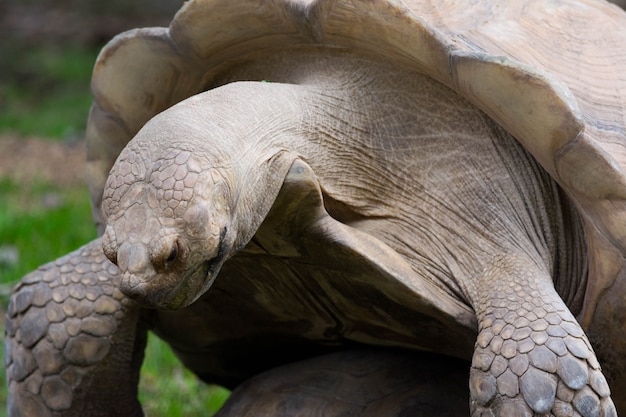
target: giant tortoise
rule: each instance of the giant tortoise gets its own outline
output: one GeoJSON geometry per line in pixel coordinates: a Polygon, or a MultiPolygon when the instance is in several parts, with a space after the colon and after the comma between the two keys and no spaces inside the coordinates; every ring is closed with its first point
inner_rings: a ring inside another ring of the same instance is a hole
{"type": "Polygon", "coordinates": [[[148,329],[169,343],[183,363],[202,379],[236,389],[220,416],[406,415],[611,416],[626,412],[626,201],[626,13],[607,2],[590,0],[436,0],[193,0],[186,3],[167,28],[136,29],[117,36],[102,51],[94,68],[92,88],[95,99],[88,122],[88,173],[95,218],[104,236],[24,277],[14,293],[7,315],[6,357],[10,416],[142,415],[135,394],[148,329]]]}

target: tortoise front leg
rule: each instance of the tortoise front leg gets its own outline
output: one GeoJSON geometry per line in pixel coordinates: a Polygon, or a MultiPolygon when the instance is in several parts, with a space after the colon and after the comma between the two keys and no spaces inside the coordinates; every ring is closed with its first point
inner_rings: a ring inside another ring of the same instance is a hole
{"type": "Polygon", "coordinates": [[[602,373],[594,352],[582,329],[555,290],[549,273],[530,258],[509,256],[500,258],[483,274],[478,283],[474,305],[479,322],[479,334],[475,347],[470,376],[471,407],[473,416],[514,416],[518,417],[535,415],[574,416],[617,416],[610,394],[608,385],[602,373]]]}
{"type": "Polygon", "coordinates": [[[68,255],[42,267],[23,278],[11,298],[6,320],[6,338],[5,343],[8,391],[8,417],[27,416],[80,416],[84,417],[107,416],[143,416],[137,397],[139,372],[146,341],[147,328],[141,318],[142,310],[117,289],[119,277],[116,267],[104,257],[99,238],[68,255]]]}

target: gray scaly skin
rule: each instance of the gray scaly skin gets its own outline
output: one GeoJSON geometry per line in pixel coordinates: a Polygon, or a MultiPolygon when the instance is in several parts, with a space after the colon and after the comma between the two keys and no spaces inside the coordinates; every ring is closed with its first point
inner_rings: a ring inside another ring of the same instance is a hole
{"type": "MultiPolygon", "coordinates": [[[[463,103],[439,90],[434,112],[441,120],[414,119],[403,111],[427,100],[403,101],[403,95],[364,103],[358,91],[339,83],[321,91],[297,86],[242,83],[224,87],[171,108],[170,114],[149,123],[121,155],[112,171],[103,204],[108,223],[104,241],[106,254],[121,267],[124,291],[149,306],[176,307],[187,305],[209,288],[222,263],[248,242],[267,213],[291,162],[297,157],[309,163],[331,196],[337,183],[348,185],[335,196],[365,218],[398,219],[381,223],[364,220],[362,227],[409,257],[422,275],[447,287],[475,309],[480,324],[470,379],[472,415],[517,416],[539,414],[598,416],[616,415],[608,388],[589,342],[555,289],[553,280],[575,285],[585,271],[573,258],[581,250],[582,234],[577,216],[562,217],[569,202],[527,154],[512,146],[501,146],[507,136],[497,129],[477,134],[493,135],[486,142],[462,137],[471,145],[464,147],[443,120],[450,114],[470,118],[463,103]],[[184,171],[200,174],[192,192],[183,187],[193,199],[181,199],[162,185],[172,174],[185,185],[184,171]],[[387,166],[375,165],[380,148],[371,120],[385,120],[383,139],[408,155],[405,159],[386,148],[387,166]],[[441,149],[428,149],[429,140],[416,147],[420,130],[427,136],[429,122],[441,129],[442,144],[453,157],[441,156],[441,149]],[[192,203],[205,208],[204,228],[197,233],[210,239],[191,238],[193,226],[183,206],[192,203]],[[367,181],[373,192],[351,189],[341,175],[354,175],[367,181]],[[439,245],[455,241],[459,264],[449,263],[450,255],[439,245]],[[407,196],[402,182],[412,177],[419,197],[407,196]],[[425,270],[420,258],[437,265],[443,276],[425,270]],[[358,149],[366,148],[375,156],[373,160],[360,160],[358,149]],[[137,176],[126,175],[138,160],[143,164],[137,176]],[[397,207],[388,207],[383,198],[390,191],[397,207]],[[162,161],[176,161],[178,157],[188,162],[169,167],[162,161]],[[444,201],[444,210],[424,214],[444,201]],[[577,250],[567,246],[569,238],[579,242],[577,250]],[[394,236],[407,236],[410,243],[394,241],[394,236]],[[418,149],[417,154],[404,147],[402,140],[418,149]],[[449,161],[461,159],[461,172],[449,161]],[[396,223],[409,230],[393,233],[396,223]],[[168,237],[162,244],[158,237],[164,229],[168,237]],[[372,102],[393,104],[372,109],[372,102]],[[553,276],[555,267],[568,277],[553,276]],[[489,141],[499,142],[495,155],[489,141]],[[357,174],[364,166],[370,168],[369,174],[357,174]],[[459,242],[464,233],[471,247],[459,242]],[[561,259],[564,250],[571,252],[565,262],[561,259]],[[185,155],[188,149],[196,150],[189,159],[185,155]],[[431,178],[428,173],[448,168],[431,178]],[[362,119],[354,108],[369,116],[362,119]],[[182,273],[182,281],[170,277],[182,273]],[[525,219],[524,205],[530,210],[525,219]],[[445,203],[454,207],[448,212],[445,203]]],[[[368,86],[394,83],[376,77],[374,64],[361,74],[355,69],[348,73],[368,86]]],[[[414,91],[428,96],[428,86],[418,85],[414,91]]],[[[398,87],[388,91],[404,91],[398,87]]]]}
{"type": "MultiPolygon", "coordinates": [[[[147,308],[182,309],[209,291],[222,265],[250,241],[268,213],[294,160],[307,162],[318,177],[325,197],[336,203],[327,210],[378,239],[405,257],[419,276],[475,310],[480,327],[469,382],[472,415],[518,416],[551,414],[555,416],[611,416],[616,414],[593,350],[565,303],[579,309],[585,267],[579,262],[585,249],[581,222],[558,187],[516,141],[476,109],[436,82],[380,64],[346,60],[336,68],[324,61],[297,85],[251,82],[230,84],[184,101],[149,121],[121,154],[109,177],[102,206],[108,223],[103,241],[105,255],[120,267],[120,290],[147,308]],[[336,80],[335,84],[318,86],[318,78],[336,80]]],[[[16,322],[41,308],[29,301],[9,318],[16,322]]],[[[117,328],[134,329],[137,322],[121,314],[117,328]]],[[[19,381],[27,381],[37,372],[32,365],[19,381]]],[[[45,321],[38,338],[51,338],[45,321]]],[[[127,345],[120,348],[132,358],[137,349],[127,345]]],[[[100,381],[102,367],[88,374],[100,381]]],[[[82,382],[73,393],[92,389],[82,382]]],[[[59,270],[56,276],[62,282],[70,276],[59,270]]],[[[24,286],[14,295],[14,302],[23,295],[24,286]]],[[[111,359],[106,355],[95,366],[111,359]]],[[[84,404],[74,395],[75,404],[84,404]]]]}
{"type": "Polygon", "coordinates": [[[15,292],[8,307],[5,349],[9,400],[7,405],[9,416],[65,417],[76,416],[143,416],[137,397],[140,366],[146,341],[147,328],[141,317],[141,309],[118,290],[119,274],[117,268],[106,259],[101,250],[101,243],[99,239],[23,277],[15,292]]]}
{"type": "Polygon", "coordinates": [[[587,338],[575,319],[551,286],[550,276],[541,265],[536,265],[532,259],[503,257],[481,277],[484,287],[477,311],[480,327],[470,374],[470,391],[476,416],[487,406],[498,409],[500,415],[527,416],[551,413],[556,416],[608,416],[617,415],[614,406],[608,398],[610,390],[587,338]],[[511,283],[501,280],[503,274],[516,277],[516,282],[511,283]],[[504,400],[517,397],[521,393],[526,403],[504,400]]]}

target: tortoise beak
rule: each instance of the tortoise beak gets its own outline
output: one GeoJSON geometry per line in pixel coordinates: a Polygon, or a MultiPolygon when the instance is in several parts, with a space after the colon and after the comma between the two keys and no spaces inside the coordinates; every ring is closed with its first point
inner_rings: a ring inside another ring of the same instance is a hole
{"type": "Polygon", "coordinates": [[[178,279],[177,285],[162,299],[157,308],[172,310],[186,307],[192,303],[209,289],[216,277],[218,271],[212,271],[210,260],[197,265],[196,267],[188,271],[178,279]]]}
{"type": "Polygon", "coordinates": [[[119,289],[127,296],[145,308],[171,310],[186,307],[195,301],[210,288],[223,264],[228,257],[228,246],[226,242],[226,227],[220,232],[220,239],[216,255],[212,258],[189,266],[184,269],[157,271],[151,261],[148,247],[140,242],[126,242],[122,244],[116,254],[117,262],[122,278],[119,289]]]}
{"type": "Polygon", "coordinates": [[[119,289],[127,296],[145,308],[167,310],[174,310],[188,306],[208,290],[214,281],[223,262],[216,259],[212,259],[201,263],[181,274],[175,272],[158,274],[138,275],[132,272],[133,269],[122,270],[122,278],[119,289]]]}

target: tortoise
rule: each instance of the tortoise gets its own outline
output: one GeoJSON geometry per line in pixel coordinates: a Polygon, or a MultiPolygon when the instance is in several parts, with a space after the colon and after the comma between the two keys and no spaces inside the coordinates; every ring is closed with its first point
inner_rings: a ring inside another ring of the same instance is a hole
{"type": "Polygon", "coordinates": [[[143,415],[135,395],[148,329],[169,343],[184,365],[206,381],[236,389],[219,416],[407,415],[612,416],[626,412],[626,273],[623,268],[626,240],[625,54],[626,14],[616,6],[593,0],[458,1],[332,0],[191,0],[184,5],[167,28],[136,29],[116,36],[97,57],[92,82],[94,101],[88,120],[88,177],[96,222],[102,237],[26,276],[17,286],[7,311],[6,352],[10,416],[143,415]]]}

